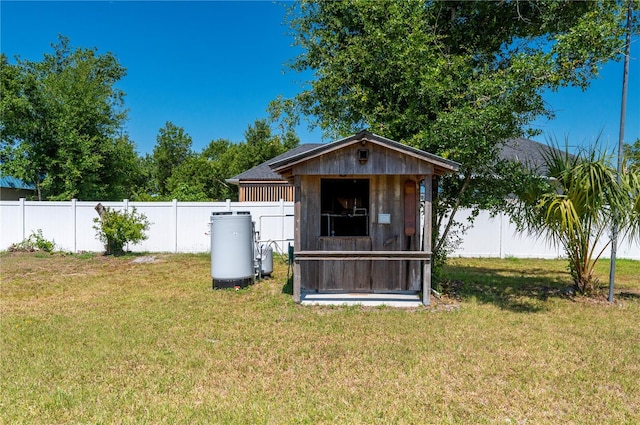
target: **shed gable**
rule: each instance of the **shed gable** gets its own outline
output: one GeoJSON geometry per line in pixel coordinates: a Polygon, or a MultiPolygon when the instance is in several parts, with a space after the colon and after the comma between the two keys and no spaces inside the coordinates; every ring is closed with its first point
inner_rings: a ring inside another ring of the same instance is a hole
{"type": "Polygon", "coordinates": [[[403,153],[373,142],[362,141],[353,143],[309,159],[292,166],[291,175],[413,175],[429,175],[434,173],[434,166],[423,159],[403,153]]]}
{"type": "Polygon", "coordinates": [[[355,135],[279,161],[273,161],[269,166],[275,171],[287,179],[291,179],[295,175],[333,175],[337,176],[354,175],[441,175],[458,169],[459,164],[420,150],[365,131],[355,135]]]}

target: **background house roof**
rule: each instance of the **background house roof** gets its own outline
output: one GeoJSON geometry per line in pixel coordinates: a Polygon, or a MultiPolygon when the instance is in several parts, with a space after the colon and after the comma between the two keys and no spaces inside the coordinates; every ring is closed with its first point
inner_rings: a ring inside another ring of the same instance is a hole
{"type": "Polygon", "coordinates": [[[241,181],[286,181],[282,176],[272,170],[269,166],[270,163],[292,157],[324,145],[321,143],[308,143],[306,144],[302,144],[286,152],[260,164],[244,172],[225,180],[227,182],[233,184],[237,184],[241,181]]]}
{"type": "Polygon", "coordinates": [[[553,148],[545,144],[528,139],[522,138],[515,138],[507,141],[500,152],[500,158],[521,163],[531,170],[544,175],[548,172],[544,159],[547,152],[553,148]]]}
{"type": "Polygon", "coordinates": [[[4,188],[15,189],[31,190],[35,190],[35,186],[33,184],[29,184],[18,178],[10,176],[5,176],[0,174],[0,187],[4,188]]]}

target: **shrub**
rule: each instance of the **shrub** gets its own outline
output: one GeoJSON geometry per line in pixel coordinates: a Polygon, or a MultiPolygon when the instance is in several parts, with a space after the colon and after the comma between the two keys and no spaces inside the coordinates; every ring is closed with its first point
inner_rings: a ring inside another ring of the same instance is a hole
{"type": "Polygon", "coordinates": [[[144,233],[149,230],[150,223],[144,214],[137,214],[135,207],[130,212],[113,210],[106,208],[100,218],[94,218],[96,234],[97,238],[105,245],[106,254],[120,255],[124,253],[124,246],[129,243],[135,244],[149,237],[144,233]]]}
{"type": "Polygon", "coordinates": [[[31,252],[38,251],[53,252],[55,248],[55,242],[45,239],[40,228],[36,232],[32,232],[30,236],[19,243],[13,244],[9,247],[9,251],[22,251],[31,252]]]}

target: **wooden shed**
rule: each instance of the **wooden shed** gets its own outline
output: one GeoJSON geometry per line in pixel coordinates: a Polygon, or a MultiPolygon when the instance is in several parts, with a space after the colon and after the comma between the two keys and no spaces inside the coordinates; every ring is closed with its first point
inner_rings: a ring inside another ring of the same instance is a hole
{"type": "Polygon", "coordinates": [[[458,170],[457,163],[368,132],[360,133],[269,163],[272,169],[293,184],[295,225],[294,248],[294,300],[300,303],[301,293],[312,292],[421,293],[423,304],[430,304],[431,197],[433,177],[458,170]],[[420,226],[420,182],[424,182],[424,225],[420,226]]]}

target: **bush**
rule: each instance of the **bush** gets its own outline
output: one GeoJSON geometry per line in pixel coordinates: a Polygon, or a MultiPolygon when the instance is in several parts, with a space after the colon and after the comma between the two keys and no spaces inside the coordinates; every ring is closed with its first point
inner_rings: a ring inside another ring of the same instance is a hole
{"type": "Polygon", "coordinates": [[[135,207],[130,212],[113,210],[106,208],[100,218],[94,218],[96,234],[97,238],[105,244],[106,255],[119,255],[124,253],[124,246],[129,243],[135,244],[149,237],[144,233],[149,230],[150,223],[144,214],[137,214],[135,207]]]}
{"type": "Polygon", "coordinates": [[[16,252],[14,251],[31,252],[38,251],[53,252],[55,248],[55,242],[45,239],[40,228],[36,232],[32,232],[30,236],[26,239],[19,243],[13,244],[9,247],[9,251],[16,252]]]}

